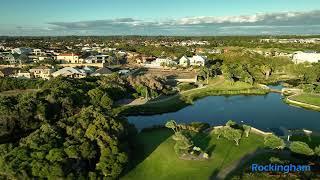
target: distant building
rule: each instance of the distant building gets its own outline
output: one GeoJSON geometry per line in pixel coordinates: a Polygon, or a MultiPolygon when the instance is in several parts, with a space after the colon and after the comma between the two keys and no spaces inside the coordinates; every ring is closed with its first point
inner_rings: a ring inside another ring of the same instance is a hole
{"type": "Polygon", "coordinates": [[[91,64],[92,63],[102,63],[113,62],[115,58],[109,55],[96,55],[94,56],[89,56],[89,57],[85,59],[85,63],[91,64]]]}
{"type": "Polygon", "coordinates": [[[17,78],[22,78],[29,79],[33,77],[31,73],[27,71],[25,71],[19,70],[17,74],[14,76],[17,78]]]}
{"type": "Polygon", "coordinates": [[[296,63],[301,63],[306,62],[315,63],[320,61],[320,53],[312,52],[314,51],[304,52],[298,51],[293,54],[293,61],[296,63]]]}
{"type": "Polygon", "coordinates": [[[46,79],[50,79],[51,78],[51,74],[55,71],[53,69],[45,66],[38,66],[40,67],[33,68],[29,70],[29,71],[33,77],[38,78],[46,79]]]}
{"type": "Polygon", "coordinates": [[[91,74],[94,73],[96,69],[92,67],[85,66],[85,67],[81,69],[87,74],[91,74]]]}
{"type": "Polygon", "coordinates": [[[151,62],[151,64],[155,66],[160,66],[158,67],[162,66],[177,65],[177,62],[174,61],[170,58],[157,58],[156,60],[151,62]]]}
{"type": "Polygon", "coordinates": [[[12,52],[12,54],[20,54],[18,55],[24,54],[28,54],[32,52],[32,49],[30,48],[16,48],[11,50],[12,52]]]}
{"type": "Polygon", "coordinates": [[[71,67],[66,67],[64,68],[59,70],[53,73],[52,74],[53,77],[64,76],[62,77],[78,78],[83,78],[87,76],[87,72],[86,74],[85,70],[80,69],[71,67]]]}
{"type": "Polygon", "coordinates": [[[206,58],[207,57],[203,56],[196,55],[192,57],[187,57],[185,56],[181,57],[179,61],[179,65],[184,66],[204,66],[206,62],[206,58]]]}
{"type": "Polygon", "coordinates": [[[72,53],[70,54],[61,54],[57,56],[57,60],[63,63],[81,63],[83,62],[79,59],[79,55],[77,55],[72,53]]]}
{"type": "Polygon", "coordinates": [[[17,71],[17,69],[15,68],[9,68],[11,67],[7,68],[0,69],[0,77],[11,77],[15,75],[17,71]]]}
{"type": "Polygon", "coordinates": [[[5,61],[11,64],[16,64],[17,62],[16,57],[11,54],[6,54],[4,57],[4,61],[5,61]]]}
{"type": "Polygon", "coordinates": [[[43,54],[41,50],[42,49],[33,49],[33,50],[32,54],[36,56],[39,56],[43,54]]]}
{"type": "Polygon", "coordinates": [[[222,50],[220,49],[211,49],[213,50],[209,50],[208,53],[211,54],[221,54],[222,52],[222,50]]]}
{"type": "Polygon", "coordinates": [[[97,70],[93,73],[92,72],[91,76],[104,76],[111,75],[113,72],[108,68],[105,67],[101,68],[97,70]]]}

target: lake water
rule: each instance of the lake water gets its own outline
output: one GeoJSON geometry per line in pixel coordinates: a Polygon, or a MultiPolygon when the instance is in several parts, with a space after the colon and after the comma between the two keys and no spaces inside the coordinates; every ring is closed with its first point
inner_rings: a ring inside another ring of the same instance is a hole
{"type": "MultiPolygon", "coordinates": [[[[304,109],[297,107],[290,106],[283,102],[281,94],[274,93],[270,93],[263,96],[246,96],[242,95],[232,96],[210,96],[196,101],[191,105],[184,108],[176,112],[157,115],[143,116],[129,116],[128,118],[129,122],[133,123],[139,129],[156,125],[163,125],[166,121],[173,119],[180,123],[189,123],[197,121],[206,122],[212,125],[223,125],[229,120],[233,120],[239,123],[245,123],[263,130],[276,132],[281,127],[289,129],[296,129],[307,128],[305,129],[320,131],[320,112],[304,109]]],[[[273,88],[279,88],[277,86],[273,88]]]]}

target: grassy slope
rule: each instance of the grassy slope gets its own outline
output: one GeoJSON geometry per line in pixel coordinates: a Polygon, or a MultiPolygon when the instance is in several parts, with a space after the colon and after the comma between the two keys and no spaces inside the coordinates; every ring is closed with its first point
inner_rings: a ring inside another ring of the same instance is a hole
{"type": "Polygon", "coordinates": [[[265,94],[268,92],[265,90],[263,90],[249,84],[241,82],[232,83],[222,79],[218,78],[211,81],[209,85],[203,88],[186,91],[167,99],[156,102],[151,102],[143,105],[137,106],[124,106],[117,109],[117,113],[121,112],[125,114],[153,114],[169,112],[173,112],[178,110],[188,105],[192,104],[193,101],[200,98],[208,96],[221,95],[228,95],[251,94],[265,94]]]}
{"type": "Polygon", "coordinates": [[[202,147],[207,147],[205,149],[210,152],[211,151],[212,155],[210,159],[206,161],[192,161],[182,160],[177,157],[173,149],[175,141],[170,137],[172,133],[170,131],[161,129],[163,130],[157,130],[140,133],[137,138],[138,149],[134,152],[135,162],[137,165],[121,179],[184,179],[207,179],[216,175],[219,170],[229,165],[233,162],[240,159],[246,154],[254,151],[258,148],[263,147],[263,137],[252,133],[248,138],[243,138],[238,147],[233,142],[222,139],[217,140],[215,135],[212,134],[207,137],[203,134],[195,139],[195,145],[202,147]],[[157,140],[162,139],[162,141],[157,140]],[[159,145],[156,142],[158,141],[159,145]]]}
{"type": "Polygon", "coordinates": [[[320,106],[320,95],[306,94],[299,94],[301,95],[297,95],[290,98],[290,99],[301,102],[306,103],[313,105],[320,106]]]}

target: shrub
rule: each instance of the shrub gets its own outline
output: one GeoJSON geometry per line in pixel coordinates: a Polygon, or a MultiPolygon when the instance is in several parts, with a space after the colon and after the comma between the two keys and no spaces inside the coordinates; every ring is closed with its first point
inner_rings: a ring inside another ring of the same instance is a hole
{"type": "Polygon", "coordinates": [[[196,88],[197,86],[195,84],[189,83],[182,83],[178,85],[178,87],[180,91],[184,91],[196,88]]]}
{"type": "Polygon", "coordinates": [[[269,135],[264,138],[264,142],[265,146],[266,146],[272,149],[282,149],[286,146],[285,145],[284,141],[280,138],[274,135],[269,135]]]}
{"type": "Polygon", "coordinates": [[[305,155],[310,156],[314,155],[314,151],[309,147],[309,145],[303,142],[297,141],[295,141],[291,143],[289,148],[290,148],[291,151],[298,154],[302,154],[305,155]]]}

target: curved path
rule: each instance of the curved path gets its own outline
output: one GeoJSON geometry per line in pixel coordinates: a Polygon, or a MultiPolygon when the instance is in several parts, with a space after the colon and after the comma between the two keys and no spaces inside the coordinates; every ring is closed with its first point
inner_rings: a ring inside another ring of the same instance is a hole
{"type": "Polygon", "coordinates": [[[293,103],[295,105],[302,107],[311,107],[309,108],[320,110],[320,106],[315,105],[306,103],[304,102],[302,102],[290,99],[291,98],[295,96],[297,96],[301,94],[302,93],[297,93],[293,95],[287,97],[286,99],[289,103],[293,103]]]}
{"type": "Polygon", "coordinates": [[[163,102],[168,101],[177,97],[185,94],[191,92],[196,91],[200,89],[208,88],[209,87],[216,86],[223,83],[224,82],[224,78],[223,77],[219,77],[219,80],[216,82],[212,84],[196,88],[180,92],[174,95],[159,99],[155,100],[149,101],[142,99],[135,101],[134,101],[130,103],[125,105],[126,106],[138,105],[149,104],[154,104],[163,102]]]}

